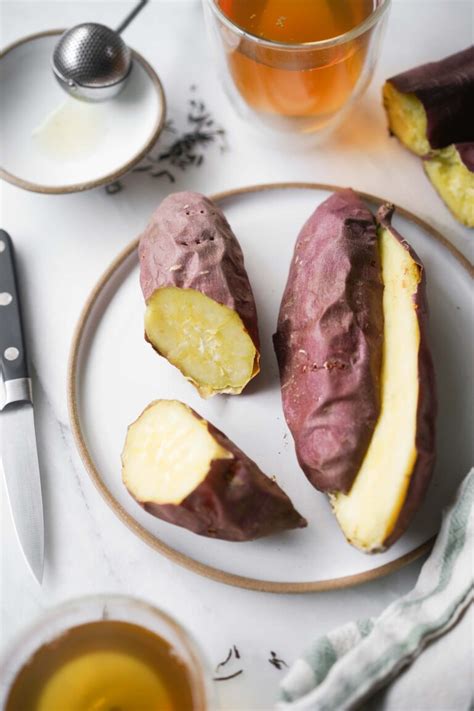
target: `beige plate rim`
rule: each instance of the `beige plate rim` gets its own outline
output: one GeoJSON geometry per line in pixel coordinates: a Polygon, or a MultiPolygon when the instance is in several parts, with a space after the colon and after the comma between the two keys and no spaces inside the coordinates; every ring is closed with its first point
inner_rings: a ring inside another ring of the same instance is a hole
{"type": "MultiPolygon", "coordinates": [[[[141,64],[152,82],[161,102],[162,111],[157,117],[153,131],[148,141],[134,156],[117,170],[98,179],[64,186],[47,186],[29,181],[14,175],[0,166],[0,178],[16,186],[29,191],[44,194],[64,194],[80,192],[112,183],[117,180],[133,168],[136,164],[142,160],[155,144],[163,129],[167,111],[166,100],[163,87],[159,78],[152,66],[136,51],[132,49],[132,57],[141,64]]],[[[53,29],[32,34],[19,39],[7,46],[4,50],[0,51],[0,61],[10,52],[22,45],[41,38],[62,34],[65,29],[53,29]]]]}
{"type": "MultiPolygon", "coordinates": [[[[140,538],[150,546],[174,562],[196,573],[219,582],[234,586],[257,591],[277,593],[299,593],[334,590],[359,585],[394,572],[418,558],[431,549],[435,538],[432,538],[408,553],[393,561],[362,573],[321,581],[290,582],[262,580],[233,574],[197,561],[191,557],[174,549],[150,533],[133,518],[126,511],[112,495],[102,479],[89,451],[82,430],[78,407],[77,394],[79,354],[83,337],[88,325],[89,318],[98,299],[111,279],[137,248],[139,240],[135,240],[122,250],[95,285],[84,306],[74,333],[70,351],[67,378],[67,395],[70,420],[73,436],[81,458],[86,469],[96,487],[104,499],[120,519],[140,538]]],[[[249,186],[215,194],[210,198],[218,202],[243,194],[285,189],[308,189],[334,191],[341,191],[341,187],[319,183],[285,182],[249,186]]],[[[474,275],[474,269],[463,255],[436,230],[424,221],[403,208],[395,207],[398,212],[420,226],[435,239],[444,245],[470,275],[474,275]]],[[[387,201],[368,193],[356,191],[362,198],[381,204],[387,201]]]]}

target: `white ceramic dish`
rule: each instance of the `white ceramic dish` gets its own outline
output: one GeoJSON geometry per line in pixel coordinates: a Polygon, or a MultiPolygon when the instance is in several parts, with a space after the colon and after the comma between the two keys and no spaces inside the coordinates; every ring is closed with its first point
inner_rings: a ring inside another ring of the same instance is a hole
{"type": "MultiPolygon", "coordinates": [[[[200,573],[228,583],[261,590],[288,592],[327,589],[357,584],[396,569],[422,553],[438,529],[443,507],[470,466],[473,413],[471,398],[473,382],[474,343],[472,337],[473,308],[469,265],[442,237],[412,215],[398,213],[394,224],[413,246],[426,266],[431,314],[430,333],[437,378],[439,401],[437,468],[427,498],[406,534],[387,553],[369,556],[351,547],[343,538],[324,496],[311,487],[297,464],[292,441],[282,414],[277,366],[271,339],[296,237],[306,218],[331,192],[323,186],[294,185],[265,186],[223,194],[217,198],[242,245],[258,308],[262,349],[262,371],[241,396],[218,396],[205,402],[175,368],[156,355],[143,339],[143,301],[139,285],[136,243],[132,244],[107,271],[86,305],[74,341],[70,364],[69,399],[73,430],[86,467],[105,498],[127,525],[157,550],[200,573]],[[180,398],[220,428],[284,488],[299,511],[308,519],[309,528],[249,543],[229,543],[203,538],[154,518],[135,504],[121,483],[120,456],[128,424],[155,398],[180,398]]],[[[381,202],[372,198],[373,208],[381,202]]]]}
{"type": "Polygon", "coordinates": [[[56,30],[23,38],[0,53],[0,122],[2,134],[0,144],[0,176],[24,189],[45,193],[64,193],[80,191],[112,182],[133,167],[154,145],[163,127],[166,111],[164,93],[159,79],[149,64],[138,53],[133,52],[134,63],[131,76],[124,90],[113,100],[98,104],[89,104],[67,97],[54,78],[51,68],[51,55],[61,31],[56,30]]]}

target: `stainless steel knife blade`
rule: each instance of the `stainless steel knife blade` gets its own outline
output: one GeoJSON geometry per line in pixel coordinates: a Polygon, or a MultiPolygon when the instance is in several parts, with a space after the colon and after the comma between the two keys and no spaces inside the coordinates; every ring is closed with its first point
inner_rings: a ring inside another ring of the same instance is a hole
{"type": "Polygon", "coordinates": [[[33,407],[28,401],[8,405],[0,414],[0,451],[7,493],[16,533],[27,562],[36,579],[41,583],[43,572],[44,536],[43,511],[41,485],[35,431],[33,407]]]}
{"type": "Polygon", "coordinates": [[[40,474],[37,452],[31,386],[16,273],[13,243],[8,233],[0,228],[0,368],[3,384],[3,393],[0,416],[0,458],[13,520],[20,544],[29,566],[40,583],[43,571],[44,531],[40,474]]]}

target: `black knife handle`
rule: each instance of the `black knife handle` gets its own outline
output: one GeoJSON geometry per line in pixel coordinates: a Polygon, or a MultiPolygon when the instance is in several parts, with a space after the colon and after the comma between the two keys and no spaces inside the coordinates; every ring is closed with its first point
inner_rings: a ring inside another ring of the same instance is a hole
{"type": "Polygon", "coordinates": [[[29,377],[25,344],[23,333],[19,295],[16,276],[13,242],[6,231],[0,229],[0,366],[4,382],[29,377]]]}

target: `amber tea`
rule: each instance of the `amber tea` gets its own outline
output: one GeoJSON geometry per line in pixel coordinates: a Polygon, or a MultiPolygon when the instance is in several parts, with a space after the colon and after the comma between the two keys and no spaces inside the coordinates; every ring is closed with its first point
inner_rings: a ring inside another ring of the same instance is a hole
{"type": "Polygon", "coordinates": [[[374,0],[217,0],[221,11],[232,23],[254,36],[241,38],[233,48],[230,44],[226,48],[228,67],[237,90],[249,107],[261,113],[299,119],[313,118],[317,124],[323,125],[326,119],[334,115],[350,98],[363,71],[370,34],[365,34],[327,48],[303,46],[308,43],[335,38],[348,32],[365,20],[374,11],[374,0]],[[276,44],[271,45],[258,40],[269,40],[276,44]]]}
{"type": "Polygon", "coordinates": [[[196,708],[193,698],[191,682],[186,666],[174,653],[169,643],[154,633],[140,626],[126,622],[109,620],[88,623],[73,627],[53,641],[40,647],[18,673],[8,694],[5,711],[157,711],[191,711],[196,708]]]}

